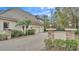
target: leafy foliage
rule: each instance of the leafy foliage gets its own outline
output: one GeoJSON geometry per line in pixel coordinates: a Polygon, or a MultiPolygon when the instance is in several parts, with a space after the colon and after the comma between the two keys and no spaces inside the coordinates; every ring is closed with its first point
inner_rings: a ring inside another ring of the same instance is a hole
{"type": "Polygon", "coordinates": [[[13,37],[17,37],[25,35],[24,34],[22,31],[18,30],[12,30],[11,32],[11,36],[13,37]]]}
{"type": "Polygon", "coordinates": [[[75,34],[79,34],[79,27],[75,32],[75,34]]]}
{"type": "Polygon", "coordinates": [[[44,30],[45,32],[48,27],[49,29],[49,23],[48,16],[47,15],[43,15],[42,17],[44,20],[44,30]]]}
{"type": "Polygon", "coordinates": [[[23,32],[25,27],[27,28],[25,29],[27,29],[31,23],[31,20],[26,20],[28,19],[24,20],[21,20],[17,21],[16,27],[17,26],[22,26],[23,32]]]}
{"type": "Polygon", "coordinates": [[[78,44],[76,40],[66,40],[66,50],[70,51],[77,50],[77,48],[78,44]]]}
{"type": "Polygon", "coordinates": [[[35,30],[33,29],[29,29],[28,31],[27,29],[25,35],[31,35],[35,34],[35,30]]]}
{"type": "Polygon", "coordinates": [[[63,29],[68,26],[68,19],[67,15],[60,11],[60,9],[57,9],[56,13],[53,15],[55,15],[56,23],[56,28],[59,29],[63,29]]]}
{"type": "Polygon", "coordinates": [[[2,41],[3,40],[7,40],[7,37],[4,32],[0,32],[0,40],[2,41]]]}
{"type": "Polygon", "coordinates": [[[64,40],[59,39],[55,39],[54,41],[53,39],[53,46],[56,47],[60,47],[58,48],[62,47],[65,47],[66,45],[64,40]]]}
{"type": "Polygon", "coordinates": [[[54,14],[54,18],[56,22],[57,27],[59,27],[63,28],[67,26],[68,27],[74,28],[78,28],[79,24],[78,26],[79,20],[79,8],[77,7],[72,7],[74,8],[70,7],[57,7],[55,13],[54,14]]]}
{"type": "Polygon", "coordinates": [[[76,51],[78,46],[78,42],[76,40],[72,40],[66,39],[68,40],[55,39],[46,39],[45,42],[45,44],[48,49],[53,48],[59,49],[60,51],[61,48],[65,48],[66,51],[76,51]]]}
{"type": "Polygon", "coordinates": [[[51,49],[53,45],[52,46],[53,43],[51,39],[47,39],[43,42],[45,42],[45,45],[47,49],[51,49]]]}

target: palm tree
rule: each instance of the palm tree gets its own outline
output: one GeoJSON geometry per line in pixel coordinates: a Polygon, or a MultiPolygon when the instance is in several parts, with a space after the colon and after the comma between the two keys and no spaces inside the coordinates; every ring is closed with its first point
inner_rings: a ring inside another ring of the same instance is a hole
{"type": "Polygon", "coordinates": [[[24,29],[25,27],[27,32],[27,29],[31,23],[31,20],[21,20],[17,21],[16,27],[17,26],[22,26],[22,29],[25,34],[25,30],[24,29]]]}
{"type": "Polygon", "coordinates": [[[64,14],[68,15],[65,17],[68,17],[68,21],[69,21],[73,28],[78,28],[79,24],[78,25],[79,21],[79,8],[77,7],[72,7],[74,8],[70,7],[62,7],[58,9],[62,10],[63,14],[64,14]]]}
{"type": "Polygon", "coordinates": [[[47,31],[45,30],[49,27],[49,23],[48,16],[47,15],[43,15],[42,17],[44,20],[44,31],[47,31]]]}
{"type": "Polygon", "coordinates": [[[24,20],[19,20],[16,22],[16,26],[21,26],[24,33],[24,29],[25,23],[24,25],[24,20]]]}
{"type": "Polygon", "coordinates": [[[55,9],[57,10],[54,15],[55,15],[55,17],[56,21],[55,19],[56,23],[57,29],[63,29],[68,26],[68,19],[67,15],[61,12],[60,9],[60,8],[55,9]]]}
{"type": "MultiPolygon", "coordinates": [[[[26,28],[26,30],[27,32],[27,28],[29,27],[30,24],[31,26],[31,20],[24,20],[24,24],[26,28]]],[[[26,31],[27,36],[28,34],[26,31]]]]}

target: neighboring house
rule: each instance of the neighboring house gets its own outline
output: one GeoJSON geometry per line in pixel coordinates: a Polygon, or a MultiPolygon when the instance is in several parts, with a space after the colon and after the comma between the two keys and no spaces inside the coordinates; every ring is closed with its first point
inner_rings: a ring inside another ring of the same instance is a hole
{"type": "Polygon", "coordinates": [[[33,15],[28,12],[25,11],[19,8],[12,8],[10,9],[3,11],[5,12],[0,13],[0,31],[3,31],[7,28],[19,30],[22,30],[22,27],[20,26],[16,26],[16,22],[17,20],[21,20],[25,19],[28,20],[26,19],[31,20],[32,24],[30,25],[28,29],[31,28],[35,29],[36,31],[36,33],[43,32],[44,28],[43,27],[43,21],[40,19],[39,19],[33,15]]]}

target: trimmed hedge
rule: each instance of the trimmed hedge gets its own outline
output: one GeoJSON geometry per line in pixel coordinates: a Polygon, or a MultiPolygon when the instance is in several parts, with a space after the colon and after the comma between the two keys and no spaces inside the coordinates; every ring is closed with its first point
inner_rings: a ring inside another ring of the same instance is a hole
{"type": "Polygon", "coordinates": [[[50,49],[55,48],[59,50],[62,50],[60,49],[65,48],[66,51],[76,51],[78,46],[78,42],[75,40],[66,40],[56,39],[52,40],[54,39],[47,39],[43,42],[45,42],[45,45],[47,49],[50,49]]]}

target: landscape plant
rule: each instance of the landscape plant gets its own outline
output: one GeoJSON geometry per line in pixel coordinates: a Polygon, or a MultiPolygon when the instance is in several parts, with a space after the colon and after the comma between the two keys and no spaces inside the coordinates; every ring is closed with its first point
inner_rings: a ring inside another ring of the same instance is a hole
{"type": "Polygon", "coordinates": [[[66,46],[65,40],[60,39],[57,39],[53,40],[53,47],[59,49],[67,47],[66,46]]]}
{"type": "Polygon", "coordinates": [[[65,51],[77,51],[78,47],[78,42],[74,39],[75,40],[69,39],[65,40],[57,39],[46,39],[45,42],[46,49],[47,47],[50,51],[50,47],[51,49],[54,48],[57,50],[63,50],[63,47],[65,51]]]}
{"type": "Polygon", "coordinates": [[[75,34],[78,34],[79,36],[79,27],[75,32],[75,34]]]}
{"type": "Polygon", "coordinates": [[[22,31],[18,30],[12,30],[11,33],[11,37],[19,37],[24,35],[24,33],[22,31]]]}
{"type": "Polygon", "coordinates": [[[66,50],[71,51],[72,51],[75,50],[73,51],[77,50],[78,44],[76,40],[66,40],[66,50]]]}
{"type": "Polygon", "coordinates": [[[30,30],[26,30],[25,34],[26,36],[28,32],[28,35],[32,35],[35,34],[35,29],[28,29],[30,30]]]}
{"type": "MultiPolygon", "coordinates": [[[[25,35],[25,28],[27,32],[27,27],[28,29],[29,25],[31,25],[31,20],[25,19],[23,20],[21,20],[17,21],[16,27],[17,26],[21,26],[24,33],[25,35]]],[[[27,34],[28,36],[28,33],[27,34]]]]}
{"type": "Polygon", "coordinates": [[[48,50],[52,48],[53,45],[51,44],[53,44],[52,39],[47,39],[45,40],[44,40],[46,48],[47,50],[48,48],[48,50]]]}
{"type": "Polygon", "coordinates": [[[0,40],[2,41],[3,40],[7,40],[7,36],[4,32],[0,32],[0,40]]]}

